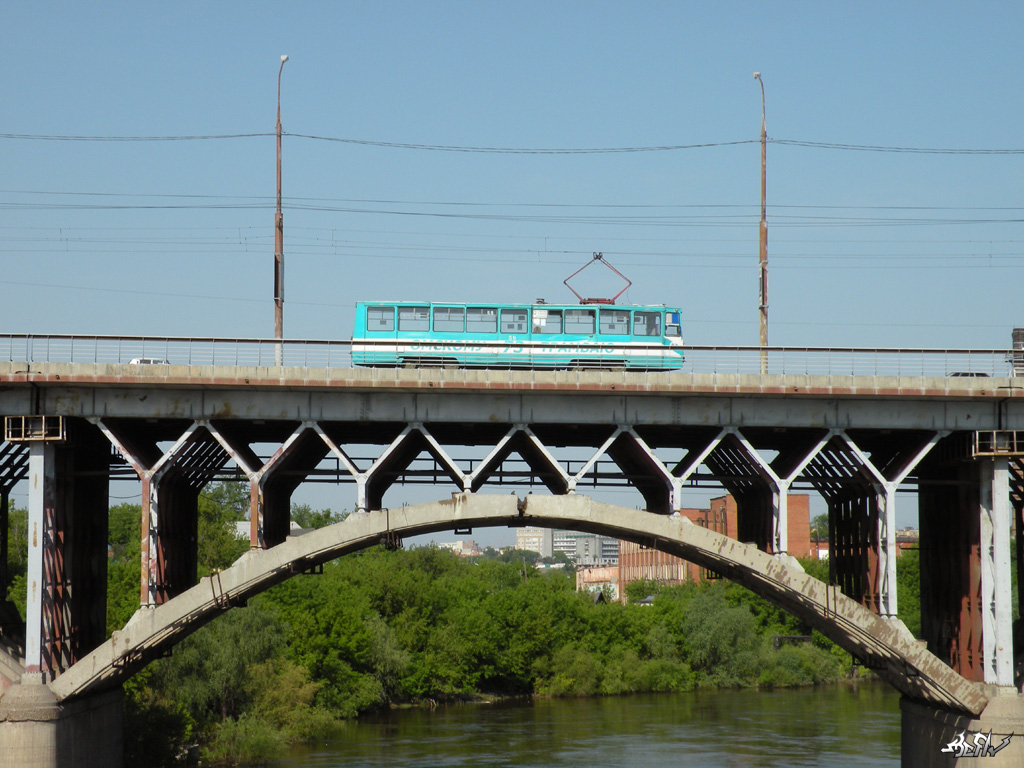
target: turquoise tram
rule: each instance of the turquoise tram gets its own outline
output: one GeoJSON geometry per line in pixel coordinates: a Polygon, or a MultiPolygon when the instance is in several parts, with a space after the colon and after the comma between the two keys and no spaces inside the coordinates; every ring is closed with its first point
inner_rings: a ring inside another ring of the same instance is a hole
{"type": "Polygon", "coordinates": [[[408,302],[358,302],[352,344],[352,363],[362,366],[446,366],[470,368],[597,369],[668,370],[680,368],[684,360],[680,323],[680,309],[661,306],[448,303],[408,302]]]}

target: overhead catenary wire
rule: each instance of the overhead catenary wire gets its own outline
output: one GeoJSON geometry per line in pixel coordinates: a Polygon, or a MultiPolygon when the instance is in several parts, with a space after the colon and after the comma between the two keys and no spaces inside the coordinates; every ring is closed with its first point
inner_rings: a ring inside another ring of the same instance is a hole
{"type": "MultiPolygon", "coordinates": [[[[760,144],[761,138],[704,142],[681,144],[677,143],[641,146],[601,147],[512,147],[434,144],[364,139],[282,131],[282,137],[393,149],[463,153],[555,155],[562,154],[607,154],[665,152],[760,144]]],[[[946,155],[1024,155],[1024,148],[982,148],[893,146],[814,141],[800,139],[768,138],[767,142],[775,145],[843,151],[946,155]]],[[[159,142],[233,140],[277,136],[276,132],[186,135],[76,135],[9,133],[0,133],[0,140],[58,141],[67,142],[159,142]]]]}

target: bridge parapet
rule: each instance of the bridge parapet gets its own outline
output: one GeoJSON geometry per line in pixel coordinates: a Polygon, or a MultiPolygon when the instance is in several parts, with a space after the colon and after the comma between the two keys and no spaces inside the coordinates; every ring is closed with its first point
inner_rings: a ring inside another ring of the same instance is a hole
{"type": "MultiPolygon", "coordinates": [[[[123,364],[139,369],[182,365],[191,367],[310,368],[352,368],[351,340],[164,337],[53,334],[0,334],[0,361],[37,364],[42,363],[123,364]]],[[[854,348],[850,347],[786,347],[685,345],[684,371],[696,373],[842,376],[937,377],[1004,377],[1021,375],[1019,340],[1014,336],[1014,349],[854,348]]]]}

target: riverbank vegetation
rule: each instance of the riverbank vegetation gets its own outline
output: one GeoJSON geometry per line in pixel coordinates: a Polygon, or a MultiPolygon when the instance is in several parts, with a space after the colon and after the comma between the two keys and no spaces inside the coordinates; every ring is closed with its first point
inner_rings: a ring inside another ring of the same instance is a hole
{"type": "MultiPolygon", "coordinates": [[[[835,682],[855,674],[851,657],[818,633],[745,589],[724,580],[667,587],[651,583],[631,584],[627,605],[577,592],[572,573],[540,568],[515,556],[463,558],[431,545],[395,551],[375,548],[325,564],[322,573],[296,576],[222,616],[181,642],[170,657],[153,663],[126,684],[126,765],[176,765],[185,744],[198,744],[205,764],[246,765],[282,754],[290,744],[322,737],[346,719],[386,707],[534,696],[571,697],[693,690],[702,687],[786,687],[835,682]]],[[[138,506],[124,505],[111,509],[108,630],[123,626],[138,606],[138,506]]],[[[200,574],[226,567],[249,547],[231,533],[248,505],[248,496],[233,485],[217,485],[202,495],[200,509],[200,574]]],[[[301,507],[295,514],[311,527],[336,522],[341,516],[301,507]]],[[[827,580],[827,564],[806,562],[806,570],[827,580]]],[[[917,576],[901,573],[901,589],[917,576]]]]}

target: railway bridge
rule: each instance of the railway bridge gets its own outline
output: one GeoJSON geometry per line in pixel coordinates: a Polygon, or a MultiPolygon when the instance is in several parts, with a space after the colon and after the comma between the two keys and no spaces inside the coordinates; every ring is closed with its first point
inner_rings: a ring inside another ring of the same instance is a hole
{"type": "Polygon", "coordinates": [[[121,681],[197,627],[270,586],[350,551],[426,532],[489,526],[539,525],[605,533],[675,554],[732,578],[812,624],[902,692],[904,766],[954,764],[957,758],[939,751],[962,733],[1016,734],[989,764],[1017,765],[1024,759],[1024,710],[1013,620],[1015,586],[1010,567],[1014,531],[1024,526],[1024,382],[1003,352],[941,351],[768,350],[767,375],[742,369],[766,363],[743,348],[689,350],[692,367],[674,373],[351,368],[335,343],[240,340],[161,340],[118,339],[5,337],[10,360],[0,362],[0,411],[6,427],[0,451],[0,508],[4,555],[10,493],[23,480],[29,487],[29,579],[25,620],[6,605],[0,618],[0,746],[9,765],[119,765],[121,681]],[[111,482],[127,477],[142,485],[140,609],[126,627],[105,638],[107,511],[111,482]],[[227,474],[250,483],[250,552],[225,572],[195,582],[198,492],[227,474]],[[829,516],[830,583],[807,577],[787,551],[787,497],[792,489],[811,489],[822,497],[829,516]],[[915,491],[920,530],[922,642],[897,620],[895,506],[912,498],[915,491]],[[304,536],[289,537],[290,498],[301,483],[335,482],[355,512],[343,522],[304,536]],[[739,541],[692,524],[676,514],[689,487],[722,487],[737,499],[739,541]],[[389,509],[385,499],[396,483],[429,482],[450,499],[389,509]],[[637,490],[643,510],[610,505],[592,498],[614,484],[637,490]]]}

